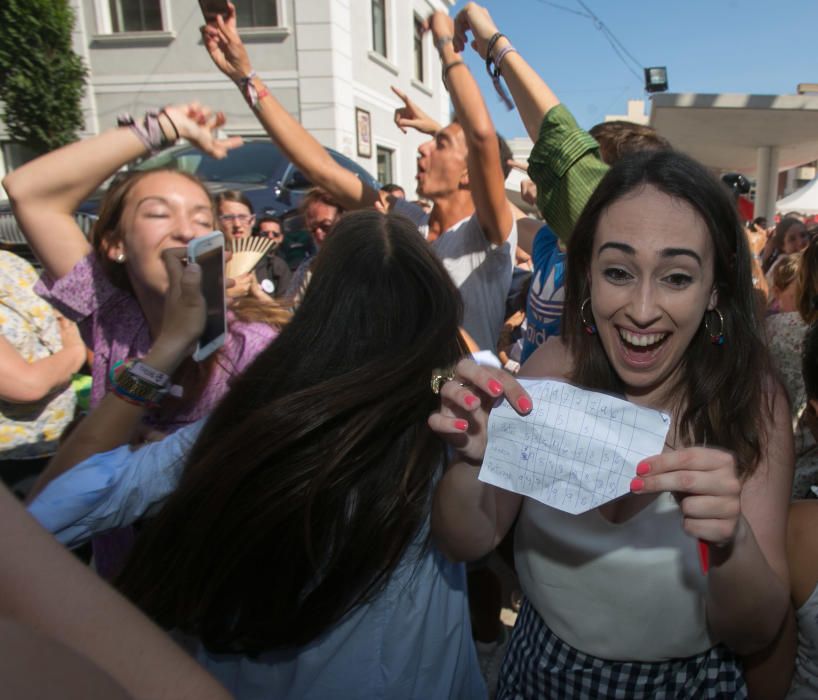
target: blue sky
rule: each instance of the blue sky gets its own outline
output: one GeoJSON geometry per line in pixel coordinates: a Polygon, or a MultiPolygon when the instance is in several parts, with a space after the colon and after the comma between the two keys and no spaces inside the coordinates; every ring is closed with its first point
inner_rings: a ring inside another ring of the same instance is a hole
{"type": "MultiPolygon", "coordinates": [[[[673,0],[583,0],[642,66],[667,65],[670,92],[792,94],[800,82],[818,83],[818,2],[814,0],[673,0]]],[[[637,80],[590,20],[554,6],[558,5],[582,13],[578,0],[489,0],[484,2],[499,28],[572,111],[582,126],[588,129],[609,114],[624,114],[627,100],[644,98],[643,79],[637,80]]],[[[525,135],[516,112],[507,112],[494,93],[483,63],[471,48],[466,49],[466,59],[478,79],[498,130],[507,138],[525,135]]],[[[452,16],[467,3],[459,0],[451,11],[452,16]]],[[[642,71],[628,61],[632,70],[642,71]]]]}

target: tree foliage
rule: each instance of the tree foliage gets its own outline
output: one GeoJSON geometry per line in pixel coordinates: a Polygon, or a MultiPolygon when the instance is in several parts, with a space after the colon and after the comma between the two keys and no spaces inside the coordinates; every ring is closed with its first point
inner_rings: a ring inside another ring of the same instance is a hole
{"type": "Polygon", "coordinates": [[[39,154],[74,141],[83,125],[81,105],[87,70],[82,60],[72,49],[71,38],[75,15],[67,0],[0,0],[0,117],[7,127],[11,140],[22,144],[39,154]]]}

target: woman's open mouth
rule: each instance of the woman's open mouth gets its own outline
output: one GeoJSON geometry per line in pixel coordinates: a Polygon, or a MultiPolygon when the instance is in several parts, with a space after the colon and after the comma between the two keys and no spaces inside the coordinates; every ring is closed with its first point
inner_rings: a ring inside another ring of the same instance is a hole
{"type": "Polygon", "coordinates": [[[626,361],[630,364],[641,366],[651,363],[659,353],[670,334],[666,332],[637,333],[621,328],[617,328],[626,361]]]}

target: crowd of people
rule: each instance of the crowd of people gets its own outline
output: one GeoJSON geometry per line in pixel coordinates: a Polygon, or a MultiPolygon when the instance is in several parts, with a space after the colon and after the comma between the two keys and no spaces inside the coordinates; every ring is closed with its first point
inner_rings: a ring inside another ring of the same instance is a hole
{"type": "Polygon", "coordinates": [[[450,125],[439,125],[397,88],[396,127],[429,135],[418,151],[416,202],[396,184],[375,190],[336,162],[267,89],[250,64],[231,3],[202,28],[203,44],[218,69],[234,83],[270,137],[314,186],[299,207],[312,247],[297,265],[287,264],[281,219],[258,215],[240,191],[212,196],[196,177],[174,170],[120,172],[126,164],[185,139],[207,154],[223,158],[241,139],[218,137],[225,118],[198,103],[170,106],[42,156],[11,172],[2,182],[43,274],[9,253],[0,253],[0,466],[4,478],[39,459],[26,514],[11,495],[0,491],[0,629],[8,688],[72,697],[311,698],[818,698],[817,558],[818,408],[818,237],[797,214],[744,227],[728,187],[650,128],[616,121],[586,132],[480,5],[469,3],[453,18],[439,11],[427,18],[455,115],[450,125]],[[503,398],[523,417],[536,407],[517,377],[556,379],[668,413],[671,426],[662,452],[634,465],[629,494],[578,516],[480,481],[491,409],[503,398]],[[191,359],[206,319],[201,267],[185,258],[187,244],[217,228],[230,244],[257,235],[272,241],[253,269],[227,282],[227,333],[223,347],[201,363],[191,359]],[[514,164],[461,53],[473,50],[503,78],[534,146],[527,164],[514,164]],[[508,641],[499,622],[501,599],[489,557],[495,550],[510,551],[523,601],[508,641]],[[113,175],[89,239],[72,217],[78,204],[113,175]],[[540,214],[529,217],[508,201],[504,183],[511,166],[528,169],[522,195],[540,214]],[[85,365],[93,378],[89,413],[76,421],[72,376],[85,365]],[[92,569],[64,550],[93,542],[92,569]]]}

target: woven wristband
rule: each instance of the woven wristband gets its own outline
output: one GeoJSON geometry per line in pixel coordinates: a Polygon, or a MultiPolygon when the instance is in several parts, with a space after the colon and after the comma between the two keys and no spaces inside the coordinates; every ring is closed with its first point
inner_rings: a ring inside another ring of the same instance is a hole
{"type": "Polygon", "coordinates": [[[257,73],[255,71],[251,71],[246,77],[241,78],[238,82],[239,87],[245,99],[250,107],[254,109],[257,108],[260,98],[269,94],[265,89],[264,95],[260,95],[253,82],[253,79],[257,77],[257,73]]]}
{"type": "Polygon", "coordinates": [[[496,61],[492,55],[494,47],[500,38],[508,38],[498,31],[490,39],[488,43],[486,55],[486,70],[499,97],[509,111],[513,109],[514,104],[500,82],[500,76],[499,65],[502,60],[509,51],[509,49],[514,50],[510,45],[501,50],[496,61]],[[494,68],[491,67],[494,63],[494,68]]]}
{"type": "Polygon", "coordinates": [[[117,116],[117,125],[121,127],[128,127],[140,140],[152,155],[173,144],[179,137],[178,129],[173,121],[163,108],[161,111],[155,110],[147,110],[141,124],[134,119],[132,115],[124,113],[117,116]],[[164,114],[173,128],[176,135],[176,139],[169,139],[164,133],[159,122],[159,114],[164,114]]]}

